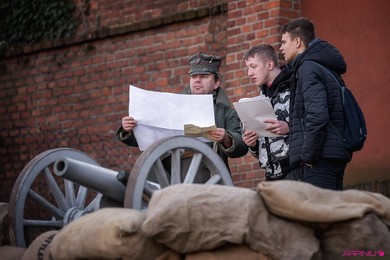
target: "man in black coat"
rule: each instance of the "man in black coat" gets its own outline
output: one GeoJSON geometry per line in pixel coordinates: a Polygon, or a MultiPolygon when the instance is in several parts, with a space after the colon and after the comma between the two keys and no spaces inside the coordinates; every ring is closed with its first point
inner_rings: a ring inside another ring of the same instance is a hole
{"type": "Polygon", "coordinates": [[[344,123],[341,93],[337,82],[328,71],[330,71],[338,76],[346,72],[346,64],[340,52],[332,45],[315,37],[314,25],[310,20],[303,18],[298,18],[284,25],[281,30],[282,37],[280,50],[283,54],[287,62],[291,62],[296,76],[292,78],[291,89],[289,135],[290,163],[294,165],[301,164],[303,168],[303,181],[307,182],[319,187],[335,190],[343,190],[344,169],[353,155],[345,149],[343,141],[343,129],[344,123]]]}

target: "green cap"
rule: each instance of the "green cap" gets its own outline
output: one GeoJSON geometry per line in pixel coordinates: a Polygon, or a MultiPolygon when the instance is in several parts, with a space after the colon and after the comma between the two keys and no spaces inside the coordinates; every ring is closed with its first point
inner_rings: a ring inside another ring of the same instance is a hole
{"type": "Polygon", "coordinates": [[[188,59],[188,62],[190,66],[189,75],[204,74],[213,74],[218,75],[219,73],[219,69],[221,62],[222,58],[218,56],[205,54],[201,52],[198,53],[193,55],[188,59]]]}

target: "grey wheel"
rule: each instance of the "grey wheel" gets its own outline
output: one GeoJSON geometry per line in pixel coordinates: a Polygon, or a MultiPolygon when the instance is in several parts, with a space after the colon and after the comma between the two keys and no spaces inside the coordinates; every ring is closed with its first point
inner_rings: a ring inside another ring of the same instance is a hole
{"type": "Polygon", "coordinates": [[[143,209],[147,207],[148,201],[154,191],[172,185],[183,183],[194,183],[199,168],[202,162],[210,170],[210,178],[203,184],[208,185],[216,184],[233,186],[233,182],[226,166],[220,157],[205,143],[195,138],[180,136],[176,136],[160,140],[143,152],[137,160],[130,173],[129,179],[127,184],[124,202],[124,208],[143,209]],[[181,154],[184,149],[192,151],[193,156],[184,180],[181,177],[181,154]],[[170,160],[170,169],[164,166],[163,160],[167,158],[170,160]]]}
{"type": "Polygon", "coordinates": [[[24,168],[18,177],[13,187],[9,203],[9,234],[11,244],[18,247],[27,247],[39,235],[47,231],[60,229],[74,219],[89,212],[95,211],[98,207],[101,196],[102,195],[70,181],[57,177],[53,171],[53,164],[60,158],[67,157],[86,162],[91,164],[98,165],[98,163],[82,152],[68,148],[58,148],[43,152],[31,160],[24,168]]]}

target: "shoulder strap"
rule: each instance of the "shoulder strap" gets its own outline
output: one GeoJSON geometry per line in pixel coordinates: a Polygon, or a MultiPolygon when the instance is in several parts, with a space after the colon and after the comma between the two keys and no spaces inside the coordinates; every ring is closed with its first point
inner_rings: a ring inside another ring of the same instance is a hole
{"type": "Polygon", "coordinates": [[[310,60],[306,60],[308,61],[305,61],[301,64],[306,63],[314,63],[318,65],[318,66],[322,68],[326,71],[328,72],[328,74],[332,76],[332,77],[337,83],[341,91],[342,95],[341,94],[343,103],[344,103],[344,93],[343,93],[345,88],[345,84],[343,84],[343,87],[340,82],[329,69],[317,62],[310,60]]]}

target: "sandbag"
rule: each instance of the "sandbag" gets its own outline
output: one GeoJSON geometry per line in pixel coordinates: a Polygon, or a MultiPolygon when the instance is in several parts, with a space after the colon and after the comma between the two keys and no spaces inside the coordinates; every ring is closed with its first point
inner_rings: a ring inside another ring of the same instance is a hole
{"type": "Polygon", "coordinates": [[[244,245],[237,245],[229,244],[210,251],[204,251],[188,254],[185,256],[185,260],[224,260],[228,259],[257,260],[270,260],[273,259],[259,252],[252,250],[244,245]]]}
{"type": "Polygon", "coordinates": [[[179,253],[173,250],[169,249],[168,250],[163,252],[161,255],[157,256],[155,260],[181,260],[185,259],[185,255],[179,253]]]}
{"type": "Polygon", "coordinates": [[[6,245],[4,246],[0,246],[0,259],[3,260],[20,260],[23,256],[26,250],[27,249],[23,248],[12,246],[6,245]]]}
{"type": "Polygon", "coordinates": [[[253,250],[273,257],[282,259],[286,256],[300,258],[311,258],[319,249],[319,242],[314,236],[313,231],[296,223],[289,223],[268,213],[262,200],[254,190],[243,188],[217,185],[181,184],[167,187],[154,193],[149,203],[146,220],[142,223],[142,231],[149,237],[180,253],[186,254],[201,251],[212,250],[228,243],[235,244],[246,244],[253,250]]]}
{"type": "Polygon", "coordinates": [[[254,260],[269,260],[273,259],[259,252],[252,250],[247,246],[245,245],[226,244],[213,250],[206,251],[202,251],[186,254],[181,254],[175,251],[171,250],[166,251],[162,254],[155,259],[157,260],[224,260],[231,259],[254,260]]]}
{"type": "Polygon", "coordinates": [[[133,209],[117,208],[103,208],[73,221],[63,228],[54,238],[49,248],[50,253],[53,258],[57,260],[66,259],[75,259],[79,258],[88,259],[154,259],[163,252],[166,248],[143,236],[140,231],[140,227],[145,218],[145,213],[133,209]]]}
{"type": "Polygon", "coordinates": [[[60,233],[59,232],[58,230],[52,230],[54,231],[49,231],[45,232],[40,235],[29,245],[27,249],[23,255],[22,260],[49,260],[49,246],[56,234],[60,233]]]}
{"type": "Polygon", "coordinates": [[[0,246],[5,245],[9,245],[8,232],[8,203],[6,203],[0,202],[0,246]]]}
{"type": "Polygon", "coordinates": [[[377,193],[355,190],[336,191],[319,188],[308,183],[283,180],[284,181],[260,182],[257,187],[257,190],[269,209],[273,214],[294,220],[312,222],[333,222],[344,221],[362,217],[366,214],[371,212],[377,215],[390,227],[390,200],[381,194],[377,193]]]}
{"type": "Polygon", "coordinates": [[[257,212],[253,211],[249,213],[249,231],[245,241],[252,250],[258,251],[277,259],[320,259],[320,241],[316,238],[314,230],[299,223],[292,221],[287,221],[276,216],[267,211],[261,211],[257,212]]]}
{"type": "Polygon", "coordinates": [[[378,216],[370,212],[361,219],[357,219],[336,223],[330,230],[325,232],[321,237],[321,244],[322,252],[325,258],[323,259],[338,259],[343,256],[365,256],[368,254],[379,256],[381,252],[387,256],[390,252],[390,232],[388,227],[382,222],[378,216]]]}

